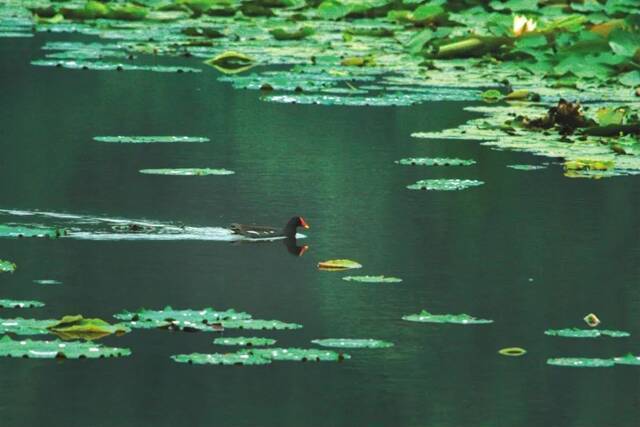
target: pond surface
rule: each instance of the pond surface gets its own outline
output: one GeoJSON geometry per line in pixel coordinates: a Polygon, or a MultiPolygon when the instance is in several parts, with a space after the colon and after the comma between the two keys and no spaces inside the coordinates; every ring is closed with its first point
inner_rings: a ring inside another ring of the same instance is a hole
{"type": "Polygon", "coordinates": [[[292,256],[281,242],[256,244],[205,241],[0,239],[0,257],[16,262],[18,271],[1,277],[2,297],[45,301],[43,309],[3,310],[2,317],[56,318],[75,313],[107,319],[126,308],[235,308],[260,317],[304,324],[303,330],[258,333],[286,347],[311,347],[310,340],[324,338],[375,338],[396,343],[392,349],[350,349],[352,359],[341,363],[282,363],[254,367],[192,366],[172,362],[170,354],[229,351],[211,344],[216,335],[141,331],[102,340],[105,344],[132,348],[133,357],[92,361],[0,360],[0,415],[3,427],[34,426],[288,426],[630,426],[638,422],[639,368],[575,369],[546,366],[549,357],[611,357],[640,351],[640,188],[636,177],[595,180],[566,179],[557,164],[543,170],[519,171],[505,166],[518,163],[537,164],[547,160],[520,153],[493,151],[474,142],[415,140],[409,134],[454,126],[469,118],[463,103],[441,102],[401,108],[355,108],[261,103],[258,91],[237,91],[217,81],[217,71],[206,68],[199,74],[77,71],[31,66],[29,61],[43,57],[40,47],[46,40],[77,40],[71,36],[39,35],[33,38],[0,40],[2,155],[0,161],[0,208],[160,221],[199,227],[222,227],[232,222],[283,225],[292,215],[303,215],[311,227],[304,242],[310,249],[301,257],[292,256]],[[547,328],[582,327],[582,316],[596,312],[604,328],[630,331],[631,339],[572,340],[543,335],[547,328]],[[398,276],[403,283],[367,284],[340,280],[346,273],[317,271],[315,263],[332,258],[352,258],[365,266],[355,274],[398,276]],[[97,135],[181,135],[210,137],[210,143],[144,144],[108,144],[91,140],[97,135]],[[464,313],[496,321],[488,325],[423,324],[401,321],[401,317],[424,309],[434,313],[464,313]],[[479,179],[486,183],[460,192],[410,191],[404,186],[426,178],[479,179]],[[140,168],[226,168],[235,175],[182,177],[139,174],[140,168]],[[399,166],[393,161],[407,157],[454,157],[478,161],[467,167],[399,166]],[[518,358],[499,356],[499,348],[524,347],[528,354],[518,358]],[[63,285],[37,285],[35,279],[59,279],[63,285]]]}

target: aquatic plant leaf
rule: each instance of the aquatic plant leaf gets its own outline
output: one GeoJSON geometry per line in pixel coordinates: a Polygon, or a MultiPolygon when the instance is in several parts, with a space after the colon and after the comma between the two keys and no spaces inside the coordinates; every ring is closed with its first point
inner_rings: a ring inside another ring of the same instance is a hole
{"type": "Polygon", "coordinates": [[[632,58],[640,48],[640,35],[620,28],[613,30],[609,36],[609,44],[613,52],[619,55],[632,58]]]}
{"type": "Polygon", "coordinates": [[[13,273],[16,269],[17,267],[15,263],[5,260],[0,260],[0,272],[8,272],[13,273]]]}
{"type": "Polygon", "coordinates": [[[245,352],[239,352],[235,353],[229,353],[221,354],[217,353],[211,354],[196,353],[188,354],[181,354],[170,356],[173,360],[179,363],[195,364],[200,365],[264,365],[272,363],[271,360],[263,357],[245,352]]]}
{"type": "Polygon", "coordinates": [[[413,165],[436,166],[469,166],[475,164],[475,160],[471,160],[452,158],[431,158],[425,157],[423,158],[406,158],[395,161],[396,164],[405,165],[413,165]]]}
{"type": "Polygon", "coordinates": [[[464,179],[427,179],[418,181],[414,184],[408,185],[407,188],[411,190],[423,190],[446,191],[453,191],[462,190],[484,184],[484,181],[464,179]]]}
{"type": "Polygon", "coordinates": [[[510,347],[508,348],[504,348],[499,350],[498,352],[500,355],[512,357],[517,357],[522,356],[528,352],[524,349],[519,347],[510,347]]]}
{"type": "Polygon", "coordinates": [[[493,320],[476,318],[466,314],[459,314],[455,315],[451,314],[433,314],[423,309],[419,314],[415,314],[403,316],[401,319],[414,322],[435,323],[471,324],[486,324],[493,323],[493,320]]]}
{"type": "Polygon", "coordinates": [[[65,342],[58,340],[50,341],[28,340],[12,340],[9,336],[0,337],[0,357],[32,358],[37,359],[54,359],[58,358],[69,359],[91,358],[92,359],[99,358],[122,357],[131,355],[131,350],[126,348],[108,347],[93,343],[72,341],[70,342],[65,342]]]}
{"type": "Polygon", "coordinates": [[[586,368],[591,368],[612,367],[616,364],[613,359],[587,358],[551,358],[547,360],[547,364],[555,366],[567,367],[586,368]]]}
{"type": "Polygon", "coordinates": [[[151,322],[171,322],[175,321],[186,322],[191,322],[195,324],[207,324],[219,322],[225,320],[244,320],[251,319],[251,315],[244,312],[237,312],[232,309],[222,311],[211,308],[205,308],[200,310],[186,309],[179,310],[168,306],[161,310],[153,310],[141,309],[135,312],[124,311],[113,316],[121,321],[133,321],[138,323],[151,322]]]}
{"type": "Polygon", "coordinates": [[[199,168],[167,168],[163,169],[143,169],[138,172],[145,174],[160,175],[183,176],[196,176],[219,175],[230,175],[235,173],[234,171],[223,169],[199,168]]]}
{"type": "Polygon", "coordinates": [[[315,34],[313,28],[306,26],[296,29],[290,30],[283,28],[277,28],[270,30],[270,34],[277,40],[285,41],[288,40],[301,40],[309,36],[315,34]]]}
{"type": "Polygon", "coordinates": [[[511,165],[507,165],[507,167],[513,169],[523,171],[531,171],[535,170],[546,169],[546,166],[542,165],[536,165],[518,164],[515,164],[511,165]]]}
{"type": "Polygon", "coordinates": [[[212,342],[217,345],[240,346],[267,346],[272,345],[276,343],[276,339],[257,337],[230,337],[226,338],[217,338],[212,342]]]}
{"type": "Polygon", "coordinates": [[[55,238],[64,235],[65,231],[54,227],[36,227],[20,225],[0,224],[0,237],[18,238],[23,237],[42,237],[55,238]]]}
{"type": "Polygon", "coordinates": [[[638,70],[634,70],[623,74],[619,77],[619,82],[625,86],[636,87],[640,86],[640,71],[638,70]]]}
{"type": "Polygon", "coordinates": [[[249,354],[258,356],[273,361],[293,361],[304,362],[308,361],[312,362],[327,361],[340,361],[351,358],[350,355],[329,350],[290,348],[268,348],[264,349],[260,349],[244,350],[249,354]]]}
{"type": "Polygon", "coordinates": [[[486,101],[490,102],[493,101],[497,101],[503,98],[503,96],[501,92],[495,89],[489,89],[481,94],[481,98],[486,101]]]}
{"type": "Polygon", "coordinates": [[[627,332],[623,331],[590,329],[566,328],[568,329],[550,330],[545,331],[545,335],[554,336],[573,338],[596,338],[602,336],[607,336],[615,338],[628,337],[631,335],[627,332]]]}
{"type": "Polygon", "coordinates": [[[205,64],[209,65],[224,73],[229,73],[231,74],[248,70],[255,64],[256,60],[249,56],[239,52],[233,51],[226,51],[206,61],[205,64]]]}
{"type": "Polygon", "coordinates": [[[55,320],[42,320],[34,319],[13,318],[9,319],[0,319],[0,334],[10,333],[18,335],[32,335],[49,334],[47,327],[55,323],[55,320]]]}
{"type": "Polygon", "coordinates": [[[620,357],[616,357],[613,359],[616,364],[627,365],[631,365],[640,366],[640,357],[636,356],[632,354],[628,354],[620,357]]]}
{"type": "Polygon", "coordinates": [[[42,285],[57,285],[62,284],[62,282],[57,280],[49,279],[37,279],[33,281],[34,283],[42,285]]]}
{"type": "Polygon", "coordinates": [[[166,73],[183,73],[187,72],[194,73],[200,73],[202,69],[189,67],[180,67],[157,65],[139,65],[127,63],[118,63],[89,60],[78,58],[67,60],[62,59],[54,60],[48,59],[31,61],[31,65],[40,66],[61,68],[77,70],[112,71],[146,71],[166,73]]]}
{"type": "Polygon", "coordinates": [[[118,143],[168,143],[191,142],[200,143],[205,142],[209,142],[210,138],[202,137],[176,136],[97,136],[92,139],[99,142],[118,143]]]}
{"type": "Polygon", "coordinates": [[[43,307],[45,304],[39,301],[27,300],[18,300],[4,299],[0,299],[0,308],[36,308],[43,307]]]}
{"type": "Polygon", "coordinates": [[[601,321],[597,316],[597,315],[593,313],[588,313],[583,319],[587,325],[593,328],[597,326],[601,323],[601,321]]]}
{"type": "Polygon", "coordinates": [[[362,267],[362,265],[355,261],[347,259],[333,259],[325,261],[317,263],[317,267],[322,270],[336,270],[357,269],[362,267]]]}
{"type": "Polygon", "coordinates": [[[398,283],[403,282],[401,278],[394,277],[381,275],[377,276],[370,276],[367,275],[363,276],[345,276],[341,278],[346,281],[351,281],[365,283],[398,283]]]}
{"type": "Polygon", "coordinates": [[[130,328],[121,324],[110,324],[102,319],[94,318],[85,318],[81,315],[68,315],[46,327],[48,330],[66,340],[73,339],[84,339],[89,340],[98,339],[111,334],[122,334],[130,332],[130,328]]]}
{"type": "Polygon", "coordinates": [[[228,329],[262,330],[289,330],[302,328],[302,325],[295,323],[289,323],[276,320],[247,319],[245,320],[224,320],[220,322],[223,328],[228,329]]]}
{"type": "Polygon", "coordinates": [[[329,339],[318,339],[310,341],[315,344],[323,347],[346,348],[368,348],[372,349],[393,347],[395,345],[391,342],[373,339],[358,339],[336,338],[329,339]]]}

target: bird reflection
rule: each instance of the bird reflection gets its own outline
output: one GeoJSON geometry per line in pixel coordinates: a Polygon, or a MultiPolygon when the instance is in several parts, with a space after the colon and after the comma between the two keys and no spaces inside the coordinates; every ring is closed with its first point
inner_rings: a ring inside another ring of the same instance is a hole
{"type": "Polygon", "coordinates": [[[299,257],[303,256],[305,252],[309,249],[308,245],[297,246],[297,241],[295,237],[291,237],[293,238],[289,238],[285,239],[283,243],[284,243],[286,247],[288,252],[293,255],[299,257]]]}

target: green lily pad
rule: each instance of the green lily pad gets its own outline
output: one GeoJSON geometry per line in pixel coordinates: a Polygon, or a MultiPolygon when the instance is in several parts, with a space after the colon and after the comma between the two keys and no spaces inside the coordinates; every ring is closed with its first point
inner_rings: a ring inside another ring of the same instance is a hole
{"type": "Polygon", "coordinates": [[[346,259],[334,259],[320,262],[317,265],[318,269],[330,271],[336,271],[350,269],[357,269],[362,267],[362,265],[352,260],[346,259]]]}
{"type": "Polygon", "coordinates": [[[615,338],[628,337],[631,335],[627,332],[623,331],[590,329],[566,328],[568,329],[550,330],[545,331],[545,335],[554,336],[573,338],[596,338],[602,336],[607,336],[615,338]]]}
{"type": "Polygon", "coordinates": [[[13,273],[16,269],[17,267],[15,263],[5,260],[0,260],[0,272],[8,272],[13,273]]]}
{"type": "Polygon", "coordinates": [[[66,231],[51,227],[36,227],[17,225],[0,224],[0,237],[18,238],[25,237],[42,237],[55,238],[65,234],[66,231]]]}
{"type": "Polygon", "coordinates": [[[42,285],[58,285],[62,284],[62,282],[57,280],[49,279],[37,279],[33,281],[34,283],[42,285]]]}
{"type": "Polygon", "coordinates": [[[206,61],[205,64],[212,66],[222,72],[231,74],[248,70],[255,64],[256,60],[248,55],[235,51],[226,51],[206,61]]]}
{"type": "Polygon", "coordinates": [[[9,333],[19,335],[37,335],[48,334],[49,332],[47,328],[57,321],[49,319],[48,320],[13,318],[11,319],[0,319],[0,334],[4,334],[9,333]]]}
{"type": "Polygon", "coordinates": [[[267,346],[272,345],[276,343],[275,339],[256,337],[231,337],[227,338],[217,338],[212,342],[217,345],[240,346],[267,346]]]}
{"type": "Polygon", "coordinates": [[[586,368],[591,368],[612,367],[616,364],[613,359],[589,358],[551,358],[547,360],[547,364],[555,366],[567,367],[586,368]]]}
{"type": "Polygon", "coordinates": [[[455,191],[462,190],[484,184],[484,181],[465,179],[427,179],[418,181],[414,184],[408,185],[407,188],[413,190],[423,190],[446,191],[455,191]]]}
{"type": "Polygon", "coordinates": [[[37,308],[42,307],[46,304],[38,301],[22,300],[0,299],[0,308],[37,308]]]}
{"type": "Polygon", "coordinates": [[[473,160],[469,160],[452,158],[406,158],[398,160],[394,163],[404,165],[412,165],[435,166],[469,166],[477,163],[473,160]]]}
{"type": "Polygon", "coordinates": [[[245,319],[247,320],[224,320],[220,322],[223,328],[228,329],[264,330],[289,330],[302,328],[302,325],[295,323],[289,323],[276,320],[245,319]]]}
{"type": "Polygon", "coordinates": [[[518,164],[515,164],[511,165],[507,165],[507,167],[513,169],[523,171],[530,171],[537,170],[546,169],[546,166],[542,165],[538,165],[518,164]]]}
{"type": "Polygon", "coordinates": [[[97,344],[85,342],[66,342],[58,340],[50,341],[26,340],[12,340],[9,336],[5,336],[0,339],[0,357],[7,357],[45,359],[49,359],[64,358],[69,359],[122,357],[131,355],[131,350],[125,348],[107,347],[97,344]]]}
{"type": "Polygon", "coordinates": [[[252,318],[248,313],[238,312],[232,309],[222,311],[211,308],[206,308],[199,310],[188,309],[178,310],[168,306],[161,310],[153,310],[141,309],[135,312],[124,311],[113,316],[121,321],[134,321],[140,323],[158,321],[164,322],[177,321],[187,321],[195,323],[212,323],[219,322],[223,320],[243,320],[252,318]]]}
{"type": "Polygon", "coordinates": [[[258,355],[251,354],[244,352],[239,352],[237,353],[213,354],[194,353],[190,354],[181,354],[170,356],[173,360],[179,363],[195,364],[200,365],[264,365],[272,363],[270,359],[265,358],[258,355]]]}
{"type": "Polygon", "coordinates": [[[430,313],[423,309],[419,314],[415,314],[403,316],[401,319],[414,322],[435,323],[471,324],[486,324],[493,323],[493,320],[476,318],[466,314],[459,314],[455,315],[451,314],[443,314],[439,315],[430,313]]]}
{"type": "Polygon", "coordinates": [[[266,349],[258,349],[246,350],[249,354],[256,355],[263,358],[274,361],[293,361],[304,362],[309,361],[313,362],[326,361],[340,361],[351,358],[348,354],[327,350],[291,348],[268,348],[266,349]]]}
{"type": "Polygon", "coordinates": [[[218,175],[230,175],[235,173],[234,171],[223,169],[197,168],[175,168],[171,169],[143,169],[138,172],[145,174],[161,175],[182,176],[195,176],[218,175]]]}
{"type": "Polygon", "coordinates": [[[296,29],[290,30],[283,28],[276,28],[270,31],[270,34],[277,40],[282,40],[280,41],[289,40],[301,40],[309,36],[313,35],[315,31],[311,27],[306,26],[296,29]]]}
{"type": "Polygon", "coordinates": [[[61,68],[77,70],[112,71],[146,71],[166,73],[198,73],[202,71],[201,69],[189,67],[180,67],[156,65],[138,65],[127,63],[118,63],[93,60],[75,59],[70,59],[66,60],[62,59],[47,59],[43,60],[35,60],[30,63],[35,66],[40,66],[61,68]]]}
{"type": "Polygon", "coordinates": [[[342,277],[343,280],[348,281],[352,281],[364,283],[398,283],[403,282],[401,278],[400,278],[381,275],[377,276],[348,276],[342,277]]]}
{"type": "Polygon", "coordinates": [[[640,357],[636,356],[632,354],[627,354],[627,355],[620,357],[616,357],[613,359],[616,364],[627,365],[631,365],[640,366],[640,357]]]}
{"type": "Polygon", "coordinates": [[[345,348],[369,348],[373,349],[378,348],[387,348],[395,346],[391,342],[373,339],[356,339],[335,338],[331,339],[317,339],[310,342],[324,347],[345,348]]]}
{"type": "Polygon", "coordinates": [[[113,143],[169,143],[190,142],[201,143],[210,141],[210,139],[205,137],[174,136],[173,136],[97,136],[93,138],[95,141],[113,143]]]}

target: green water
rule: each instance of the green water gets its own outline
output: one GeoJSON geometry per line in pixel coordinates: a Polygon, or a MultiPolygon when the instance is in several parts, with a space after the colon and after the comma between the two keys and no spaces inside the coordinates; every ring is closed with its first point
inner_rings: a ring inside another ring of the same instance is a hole
{"type": "Polygon", "coordinates": [[[351,350],[352,359],[342,363],[298,364],[285,362],[255,367],[190,366],[174,363],[168,356],[179,353],[229,351],[211,344],[217,335],[138,331],[102,342],[133,349],[131,358],[87,361],[0,360],[0,415],[3,427],[46,426],[138,427],[143,426],[590,426],[627,427],[638,423],[639,368],[575,369],[546,366],[547,357],[609,357],[640,351],[640,243],[640,190],[633,176],[598,181],[565,179],[560,166],[526,173],[505,167],[515,163],[539,163],[543,160],[521,153],[492,151],[473,142],[414,140],[409,133],[453,126],[468,118],[461,103],[431,103],[409,108],[358,108],[282,105],[260,102],[255,91],[238,91],[216,81],[217,72],[209,68],[198,74],[74,71],[30,66],[44,41],[70,37],[38,36],[32,39],[0,39],[2,98],[0,120],[2,139],[0,207],[151,220],[215,227],[240,222],[280,225],[293,215],[303,215],[310,224],[304,257],[292,257],[281,243],[254,244],[207,241],[105,241],[24,239],[0,241],[0,257],[18,263],[16,274],[0,276],[2,298],[35,299],[48,304],[42,309],[2,310],[2,316],[53,318],[76,313],[108,319],[121,309],[210,306],[248,311],[256,317],[302,323],[303,330],[258,333],[278,339],[281,346],[309,347],[318,338],[375,338],[395,342],[393,349],[351,350]],[[579,326],[588,312],[596,312],[606,328],[630,331],[627,339],[573,340],[544,336],[545,329],[579,326]],[[341,281],[342,273],[318,272],[314,264],[329,258],[353,258],[365,266],[357,274],[402,276],[403,283],[371,285],[341,281]],[[111,144],[92,141],[95,135],[184,135],[209,137],[210,144],[111,144]],[[424,309],[437,313],[466,313],[496,321],[490,325],[438,325],[403,322],[400,317],[424,309]],[[420,179],[446,177],[484,180],[485,185],[460,192],[408,191],[404,187],[420,179]],[[475,158],[476,166],[433,168],[395,165],[394,159],[421,156],[475,158]],[[229,176],[173,177],[139,174],[140,168],[227,168],[237,173],[229,176]],[[499,357],[497,350],[516,345],[529,351],[521,358],[499,357]],[[36,285],[32,279],[61,279],[63,285],[36,285]]]}

